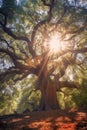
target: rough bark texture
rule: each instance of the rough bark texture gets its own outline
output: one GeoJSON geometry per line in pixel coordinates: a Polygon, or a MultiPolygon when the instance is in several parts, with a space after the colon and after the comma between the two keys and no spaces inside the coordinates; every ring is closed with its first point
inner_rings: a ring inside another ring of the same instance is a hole
{"type": "Polygon", "coordinates": [[[57,94],[56,96],[57,87],[55,83],[50,79],[49,74],[47,67],[47,62],[48,64],[49,57],[46,57],[42,62],[42,64],[39,75],[40,87],[41,95],[40,106],[40,110],[47,110],[60,108],[59,107],[57,100],[57,94]]]}
{"type": "Polygon", "coordinates": [[[58,101],[57,102],[57,97],[56,93],[57,89],[55,85],[56,84],[52,84],[54,83],[48,81],[47,84],[45,81],[42,85],[41,90],[41,95],[40,108],[42,110],[46,110],[55,109],[59,108],[58,101]]]}

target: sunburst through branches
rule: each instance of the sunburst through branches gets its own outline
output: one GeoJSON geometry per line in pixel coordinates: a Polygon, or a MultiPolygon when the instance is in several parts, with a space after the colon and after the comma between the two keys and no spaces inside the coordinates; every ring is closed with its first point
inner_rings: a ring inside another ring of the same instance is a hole
{"type": "Polygon", "coordinates": [[[55,55],[59,54],[64,51],[68,49],[68,44],[63,41],[60,34],[56,33],[52,35],[51,35],[49,39],[45,41],[45,47],[48,51],[49,50],[50,55],[55,55]]]}

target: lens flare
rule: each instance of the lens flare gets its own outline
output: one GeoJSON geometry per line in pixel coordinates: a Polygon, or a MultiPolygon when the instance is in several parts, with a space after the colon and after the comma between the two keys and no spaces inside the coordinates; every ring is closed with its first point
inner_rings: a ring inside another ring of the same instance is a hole
{"type": "Polygon", "coordinates": [[[55,54],[60,52],[62,48],[61,42],[60,38],[56,35],[54,36],[52,36],[48,43],[49,48],[50,52],[55,54]]]}
{"type": "Polygon", "coordinates": [[[70,48],[70,47],[69,43],[62,40],[62,38],[61,34],[57,33],[53,33],[53,35],[51,35],[49,39],[47,39],[44,43],[44,47],[47,52],[48,50],[50,55],[55,55],[55,56],[59,55],[70,48]]]}

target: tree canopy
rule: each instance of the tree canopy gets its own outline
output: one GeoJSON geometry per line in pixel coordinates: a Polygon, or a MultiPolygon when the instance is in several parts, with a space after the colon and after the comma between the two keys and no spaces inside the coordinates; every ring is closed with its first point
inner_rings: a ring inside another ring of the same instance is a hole
{"type": "Polygon", "coordinates": [[[77,88],[83,84],[87,79],[87,0],[71,0],[73,1],[67,0],[20,0],[19,2],[15,0],[1,0],[0,3],[0,40],[0,80],[1,84],[8,81],[10,79],[14,81],[14,83],[18,81],[23,79],[32,74],[37,77],[36,84],[36,89],[43,91],[42,88],[47,89],[46,87],[50,83],[50,85],[56,86],[56,90],[60,90],[60,88],[66,86],[70,88],[74,87],[77,88]],[[44,85],[45,87],[43,87],[43,83],[44,85]]]}

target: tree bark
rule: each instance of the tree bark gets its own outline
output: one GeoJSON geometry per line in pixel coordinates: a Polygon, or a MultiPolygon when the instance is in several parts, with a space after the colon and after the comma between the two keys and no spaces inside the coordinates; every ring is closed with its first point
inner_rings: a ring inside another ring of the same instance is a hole
{"type": "Polygon", "coordinates": [[[56,95],[57,88],[56,83],[51,80],[49,76],[48,67],[47,69],[47,64],[49,60],[49,56],[47,55],[46,55],[43,60],[41,66],[41,68],[39,74],[40,88],[41,93],[40,108],[39,106],[40,110],[47,110],[60,108],[59,107],[57,99],[57,93],[56,95]]]}
{"type": "Polygon", "coordinates": [[[59,107],[57,99],[57,95],[56,94],[57,88],[55,84],[51,81],[52,82],[48,81],[46,84],[46,82],[42,84],[42,86],[40,90],[41,90],[41,95],[40,106],[40,110],[45,110],[58,109],[59,107]]]}

